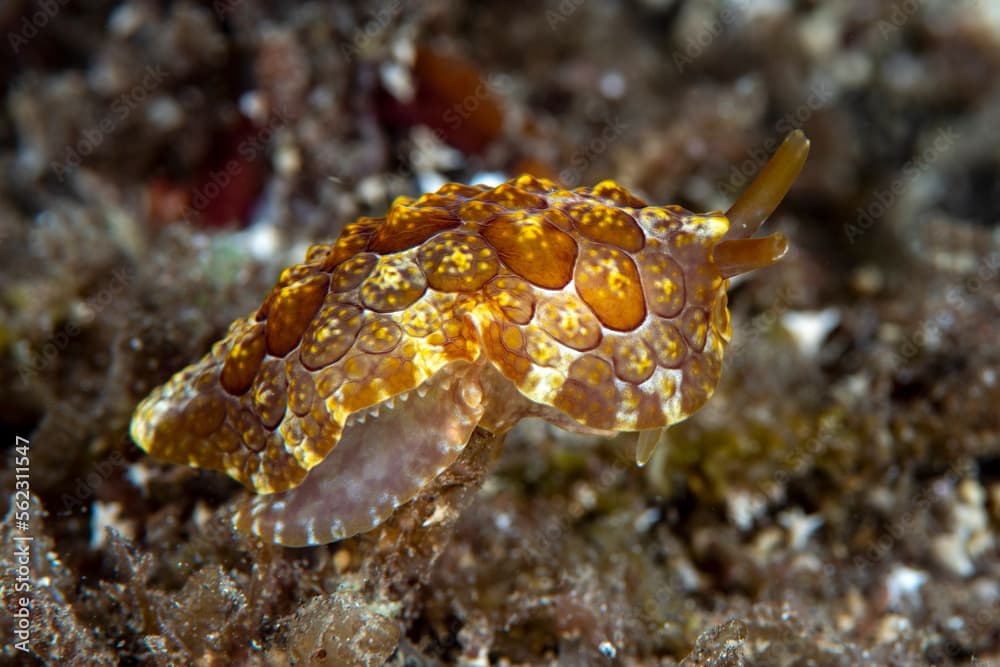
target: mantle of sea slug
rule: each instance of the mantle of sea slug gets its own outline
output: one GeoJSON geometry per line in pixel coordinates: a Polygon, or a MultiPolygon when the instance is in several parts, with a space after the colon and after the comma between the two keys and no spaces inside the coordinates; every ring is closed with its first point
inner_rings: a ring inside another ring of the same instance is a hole
{"type": "Polygon", "coordinates": [[[485,406],[478,377],[481,366],[457,361],[416,389],[382,403],[367,415],[357,414],[349,420],[338,444],[325,459],[311,470],[299,486],[281,493],[254,497],[233,517],[236,528],[288,546],[304,546],[326,543],[369,530],[381,523],[397,508],[415,497],[419,491],[455,461],[482,417],[485,406]]]}

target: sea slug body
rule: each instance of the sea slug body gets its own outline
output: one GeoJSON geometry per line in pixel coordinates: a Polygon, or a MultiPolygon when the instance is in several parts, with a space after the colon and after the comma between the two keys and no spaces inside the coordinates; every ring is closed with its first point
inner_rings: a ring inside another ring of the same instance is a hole
{"type": "Polygon", "coordinates": [[[652,207],[611,181],[569,191],[546,179],[523,175],[495,187],[448,184],[417,199],[398,199],[384,218],[363,218],[346,227],[335,244],[312,246],[303,263],[286,269],[257,312],[236,322],[203,359],[178,373],[139,404],[130,427],[134,441],[152,455],[169,461],[222,470],[260,494],[235,524],[270,541],[296,546],[326,543],[374,528],[457,459],[476,426],[501,434],[526,415],[542,417],[563,428],[590,433],[639,432],[636,457],[640,465],[650,457],[664,429],[697,411],[713,394],[731,333],[726,292],[729,277],[775,263],[788,249],[783,235],[750,238],[786,194],[804,164],[809,144],[801,132],[793,132],[739,200],[725,213],[695,214],[676,206],[652,207]]]}

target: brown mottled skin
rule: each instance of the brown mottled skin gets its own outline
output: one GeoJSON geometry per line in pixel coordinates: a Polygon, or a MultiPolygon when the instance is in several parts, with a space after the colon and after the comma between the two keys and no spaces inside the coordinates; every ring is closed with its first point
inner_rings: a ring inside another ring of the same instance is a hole
{"type": "Polygon", "coordinates": [[[693,414],[711,395],[720,375],[723,351],[731,335],[726,299],[727,277],[775,262],[787,248],[782,236],[748,239],[783,196],[805,158],[806,140],[797,132],[792,159],[786,146],[728,215],[742,225],[736,235],[723,213],[697,215],[675,206],[651,207],[611,181],[570,192],[547,180],[524,175],[495,187],[449,184],[416,200],[398,199],[385,218],[363,218],[346,227],[336,243],[310,247],[304,263],[286,269],[257,312],[236,322],[205,358],[177,374],[140,404],[131,425],[134,440],[152,455],[171,461],[222,470],[263,495],[235,522],[268,539],[291,545],[323,543],[372,528],[454,460],[476,425],[501,434],[523,416],[542,416],[562,427],[588,432],[641,431],[639,462],[647,459],[659,430],[693,414]]]}

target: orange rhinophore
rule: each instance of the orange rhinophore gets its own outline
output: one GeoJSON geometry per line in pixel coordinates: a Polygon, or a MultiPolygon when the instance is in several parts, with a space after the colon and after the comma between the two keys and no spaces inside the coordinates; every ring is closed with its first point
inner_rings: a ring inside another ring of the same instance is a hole
{"type": "Polygon", "coordinates": [[[539,416],[563,428],[590,433],[639,432],[636,457],[640,466],[649,459],[665,428],[696,412],[715,391],[730,330],[726,290],[729,277],[774,263],[787,251],[787,240],[780,234],[750,239],[786,193],[805,162],[809,142],[799,130],[790,135],[751,186],[726,213],[695,214],[676,206],[652,207],[611,181],[569,191],[547,180],[524,175],[495,187],[449,184],[416,200],[398,199],[385,218],[363,218],[346,227],[336,243],[311,247],[304,263],[285,270],[257,313],[237,321],[204,359],[181,371],[137,406],[131,428],[133,439],[150,454],[170,461],[222,470],[260,494],[236,516],[236,526],[291,547],[325,543],[372,529],[454,462],[477,426],[501,435],[522,417],[539,416]]]}

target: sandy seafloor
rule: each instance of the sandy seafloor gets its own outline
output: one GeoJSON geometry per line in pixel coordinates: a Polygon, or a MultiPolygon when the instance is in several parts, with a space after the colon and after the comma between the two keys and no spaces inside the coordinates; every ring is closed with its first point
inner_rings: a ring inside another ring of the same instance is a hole
{"type": "Polygon", "coordinates": [[[1000,665],[1000,3],[985,0],[809,1],[435,2],[81,2],[6,0],[0,7],[0,422],[3,428],[1,662],[30,665],[1000,665]],[[421,500],[373,533],[324,547],[284,550],[233,534],[225,521],[245,491],[223,475],[154,461],[128,439],[130,412],[153,387],[204,353],[234,319],[255,310],[280,271],[359,215],[382,215],[396,196],[425,192],[448,180],[493,182],[528,170],[577,187],[612,178],[654,203],[724,211],[784,134],[800,126],[813,141],[807,169],[767,226],[790,237],[792,249],[779,264],[736,282],[730,291],[734,336],[717,393],[703,410],[671,431],[668,445],[642,470],[632,463],[631,440],[572,436],[530,421],[513,430],[481,488],[460,494],[487,463],[470,459],[447,480],[455,496],[442,514],[421,500]],[[27,467],[32,503],[26,526],[10,510],[20,467],[27,467]],[[20,652],[14,630],[29,630],[20,652]]]}

